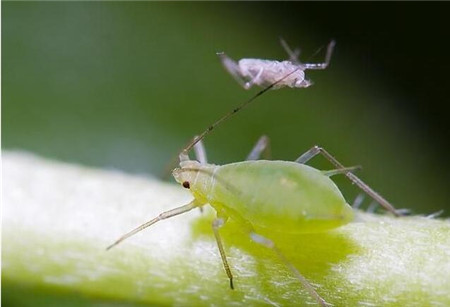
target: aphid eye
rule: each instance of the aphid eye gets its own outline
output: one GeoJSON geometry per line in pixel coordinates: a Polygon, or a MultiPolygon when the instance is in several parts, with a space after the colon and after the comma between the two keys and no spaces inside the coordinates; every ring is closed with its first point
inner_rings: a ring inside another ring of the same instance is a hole
{"type": "Polygon", "coordinates": [[[191,188],[190,187],[190,183],[188,181],[184,181],[182,184],[183,187],[187,189],[191,188]]]}

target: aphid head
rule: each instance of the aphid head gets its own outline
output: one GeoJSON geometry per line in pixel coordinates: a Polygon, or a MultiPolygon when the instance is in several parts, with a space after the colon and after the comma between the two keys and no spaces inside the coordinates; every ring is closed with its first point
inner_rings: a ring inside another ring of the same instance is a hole
{"type": "Polygon", "coordinates": [[[312,81],[305,79],[299,79],[295,81],[294,86],[296,88],[306,88],[312,85],[313,83],[312,81]]]}
{"type": "Polygon", "coordinates": [[[181,161],[180,164],[180,168],[177,168],[172,171],[173,176],[176,181],[181,184],[184,188],[189,189],[197,174],[201,166],[199,162],[197,161],[191,160],[187,160],[185,161],[181,161]]]}

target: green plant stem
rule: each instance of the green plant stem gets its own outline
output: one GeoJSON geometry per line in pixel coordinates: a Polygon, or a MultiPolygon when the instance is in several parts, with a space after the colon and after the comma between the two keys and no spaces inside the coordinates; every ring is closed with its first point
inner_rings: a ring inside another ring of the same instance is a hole
{"type": "MultiPolygon", "coordinates": [[[[75,306],[103,302],[135,305],[144,304],[196,306],[235,304],[250,305],[270,304],[279,305],[304,305],[315,302],[271,251],[256,245],[236,229],[231,221],[221,229],[225,249],[234,277],[235,290],[230,290],[211,227],[214,212],[196,210],[156,224],[108,251],[104,249],[126,232],[167,210],[187,203],[193,198],[187,191],[176,185],[149,178],[127,175],[117,171],[99,170],[47,160],[28,154],[13,152],[3,152],[3,232],[2,255],[2,302],[24,306],[71,304],[75,306]]],[[[418,216],[399,218],[358,212],[356,221],[327,233],[291,236],[272,234],[272,238],[285,255],[327,301],[336,306],[371,305],[450,306],[450,222],[418,216]]]]}

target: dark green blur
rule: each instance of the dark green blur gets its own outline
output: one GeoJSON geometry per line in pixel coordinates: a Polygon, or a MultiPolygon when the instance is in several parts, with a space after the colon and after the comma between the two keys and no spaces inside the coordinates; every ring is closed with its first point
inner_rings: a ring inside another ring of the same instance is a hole
{"type": "MultiPolygon", "coordinates": [[[[217,129],[205,139],[210,161],[219,164],[242,160],[260,135],[264,133],[271,136],[273,159],[293,160],[316,143],[324,146],[346,165],[362,165],[361,177],[396,206],[411,209],[417,213],[429,213],[449,208],[448,163],[442,164],[443,145],[435,141],[442,135],[427,126],[432,120],[418,116],[417,104],[425,105],[433,102],[423,100],[409,106],[409,94],[399,81],[399,90],[376,61],[378,49],[372,50],[371,46],[382,46],[384,40],[395,41],[387,30],[379,33],[373,45],[360,45],[370,40],[376,21],[367,29],[369,38],[362,39],[350,31],[364,32],[364,24],[351,26],[352,21],[361,22],[365,10],[360,6],[353,7],[348,16],[333,24],[317,14],[332,15],[332,7],[296,4],[182,3],[105,3],[5,2],[2,13],[2,149],[26,150],[47,157],[91,166],[159,176],[190,138],[203,130],[217,118],[254,94],[257,90],[244,91],[223,69],[215,53],[222,50],[234,58],[251,57],[281,59],[286,57],[277,39],[281,35],[293,46],[301,46],[303,60],[318,61],[323,60],[323,50],[314,56],[316,50],[334,38],[338,42],[329,69],[307,73],[316,84],[311,88],[299,90],[285,89],[268,92],[254,104],[217,129]]],[[[350,203],[358,192],[345,179],[336,179],[350,203]]],[[[332,167],[321,158],[311,164],[324,169],[332,167]]],[[[401,59],[392,46],[386,53],[401,59]]]]}

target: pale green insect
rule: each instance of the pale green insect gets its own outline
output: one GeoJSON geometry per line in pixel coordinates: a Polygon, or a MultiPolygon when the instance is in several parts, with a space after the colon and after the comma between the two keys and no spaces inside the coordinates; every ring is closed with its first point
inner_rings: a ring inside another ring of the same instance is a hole
{"type": "Polygon", "coordinates": [[[353,218],[352,208],[348,205],[337,187],[327,174],[309,166],[295,162],[258,160],[233,163],[221,166],[208,164],[201,164],[196,161],[186,161],[181,163],[181,168],[173,170],[173,174],[177,182],[190,189],[197,203],[201,205],[209,204],[218,212],[222,212],[225,216],[240,220],[245,220],[259,228],[266,228],[278,232],[299,233],[323,231],[337,227],[347,223],[353,218]]]}
{"type": "Polygon", "coordinates": [[[199,136],[194,138],[179,155],[180,161],[179,167],[172,171],[175,180],[185,188],[190,189],[194,199],[188,204],[162,213],[157,217],[143,224],[120,238],[106,249],[109,249],[131,236],[161,220],[169,218],[208,204],[216,210],[217,216],[211,224],[226,273],[229,279],[231,289],[234,289],[233,276],[229,267],[219,232],[219,228],[229,219],[233,219],[253,241],[274,250],[282,262],[288,267],[314,299],[321,305],[326,306],[326,302],[281,252],[270,239],[260,234],[265,229],[270,232],[287,233],[302,233],[326,231],[348,223],[353,219],[353,210],[347,203],[337,186],[329,177],[336,174],[344,174],[370,196],[393,214],[398,215],[395,209],[384,199],[351,172],[354,168],[346,168],[322,148],[315,146],[293,162],[279,161],[257,160],[268,147],[269,139],[265,136],[261,137],[245,161],[220,166],[207,163],[206,155],[201,140],[219,124],[243,108],[260,95],[274,86],[276,82],[255,95],[249,100],[217,121],[199,136]],[[303,164],[320,153],[331,162],[337,169],[329,171],[321,171],[303,164]],[[193,147],[198,160],[190,160],[188,153],[193,147]]]}

